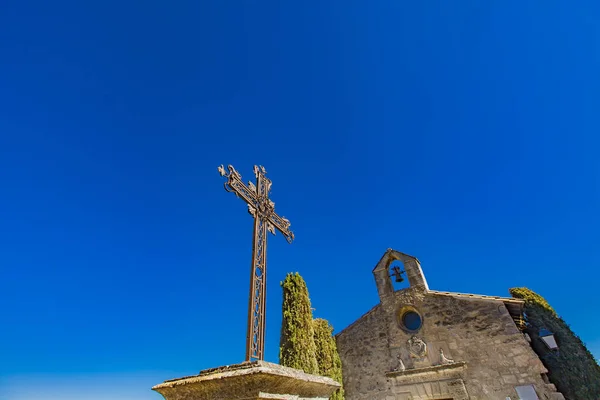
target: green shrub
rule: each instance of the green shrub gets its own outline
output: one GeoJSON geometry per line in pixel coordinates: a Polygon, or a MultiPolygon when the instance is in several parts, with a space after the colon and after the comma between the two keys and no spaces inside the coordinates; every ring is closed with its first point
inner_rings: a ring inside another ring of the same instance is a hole
{"type": "Polygon", "coordinates": [[[559,316],[543,297],[527,288],[513,288],[508,291],[513,297],[525,300],[525,310],[527,326],[526,331],[532,339],[532,346],[548,370],[548,378],[568,400],[600,400],[600,367],[592,355],[581,340],[559,316]],[[553,333],[559,347],[558,351],[551,351],[546,348],[539,336],[539,331],[543,328],[548,329],[553,333]]]}
{"type": "Polygon", "coordinates": [[[283,291],[283,315],[280,340],[280,348],[279,359],[281,365],[302,370],[307,373],[312,374],[318,374],[312,312],[310,300],[306,284],[302,277],[297,273],[289,273],[281,284],[283,291]]]}
{"type": "MultiPolygon", "coordinates": [[[[333,334],[333,328],[327,320],[319,318],[314,320],[314,339],[316,347],[316,358],[320,375],[329,377],[342,384],[342,372],[341,361],[337,350],[337,346],[333,334]]],[[[343,388],[339,388],[330,398],[330,400],[344,400],[344,395],[343,388]]]]}

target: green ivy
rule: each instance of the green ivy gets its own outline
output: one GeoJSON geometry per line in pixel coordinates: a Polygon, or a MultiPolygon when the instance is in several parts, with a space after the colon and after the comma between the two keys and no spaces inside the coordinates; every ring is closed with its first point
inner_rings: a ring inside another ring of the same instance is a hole
{"type": "MultiPolygon", "coordinates": [[[[319,318],[314,320],[314,339],[316,347],[316,357],[320,375],[330,377],[342,385],[342,370],[341,361],[337,350],[337,346],[333,334],[333,328],[327,320],[319,318]]],[[[330,398],[330,400],[344,400],[344,395],[343,388],[339,388],[330,398]]]]}
{"type": "Polygon", "coordinates": [[[283,291],[283,314],[280,341],[280,348],[279,359],[281,365],[302,370],[307,373],[312,374],[318,374],[318,368],[316,356],[316,348],[314,338],[314,331],[311,304],[306,284],[303,278],[297,273],[289,273],[281,284],[283,291]]]}
{"type": "Polygon", "coordinates": [[[580,339],[548,303],[543,297],[527,288],[513,288],[508,291],[513,297],[525,300],[525,310],[527,325],[526,331],[532,339],[532,346],[548,370],[548,378],[568,400],[600,400],[600,367],[592,355],[580,339]],[[553,352],[547,349],[541,340],[538,333],[543,328],[550,330],[555,336],[559,349],[553,352]]]}

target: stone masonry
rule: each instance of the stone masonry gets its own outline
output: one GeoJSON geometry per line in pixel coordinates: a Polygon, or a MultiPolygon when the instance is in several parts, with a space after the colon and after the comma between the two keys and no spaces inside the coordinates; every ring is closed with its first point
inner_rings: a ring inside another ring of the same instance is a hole
{"type": "Polygon", "coordinates": [[[534,352],[514,321],[522,314],[523,302],[517,299],[433,291],[429,289],[418,260],[411,256],[389,249],[373,271],[381,302],[336,336],[343,369],[343,382],[347,400],[445,400],[449,399],[494,400],[519,399],[516,387],[532,385],[539,399],[563,399],[553,385],[545,383],[543,374],[547,372],[540,360],[534,352]],[[402,261],[410,286],[406,289],[394,291],[390,277],[390,266],[395,261],[402,261]],[[421,328],[411,331],[402,323],[402,317],[408,310],[418,314],[421,319],[421,328]]]}
{"type": "Polygon", "coordinates": [[[201,371],[198,375],[169,380],[151,388],[160,393],[167,400],[260,400],[264,399],[277,400],[327,400],[332,393],[341,386],[330,378],[308,374],[302,371],[263,361],[254,361],[225,366],[201,371]]]}

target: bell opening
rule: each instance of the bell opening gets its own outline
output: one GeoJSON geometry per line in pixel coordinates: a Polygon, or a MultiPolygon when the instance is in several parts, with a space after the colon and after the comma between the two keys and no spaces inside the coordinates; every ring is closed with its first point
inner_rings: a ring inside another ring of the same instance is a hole
{"type": "Polygon", "coordinates": [[[404,289],[409,286],[405,276],[405,272],[403,263],[399,261],[396,261],[390,265],[389,272],[389,277],[393,287],[395,291],[404,289]]]}

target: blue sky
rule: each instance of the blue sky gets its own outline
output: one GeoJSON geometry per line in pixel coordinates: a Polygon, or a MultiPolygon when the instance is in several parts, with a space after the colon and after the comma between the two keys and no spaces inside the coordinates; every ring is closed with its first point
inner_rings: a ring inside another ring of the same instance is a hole
{"type": "Polygon", "coordinates": [[[0,7],[0,256],[0,355],[0,385],[6,399],[161,399],[149,387],[167,379],[243,360],[252,221],[242,201],[225,192],[216,167],[232,163],[246,180],[253,179],[252,165],[263,164],[273,182],[272,196],[278,212],[290,219],[297,240],[289,246],[281,235],[269,238],[266,359],[277,362],[281,304],[280,282],[288,271],[299,271],[307,280],[316,316],[327,318],[340,331],[378,302],[371,270],[389,246],[420,258],[431,289],[508,296],[508,287],[527,286],[545,296],[596,355],[600,357],[600,324],[596,318],[599,272],[600,128],[600,11],[597,2],[423,2],[389,1],[278,2],[4,1],[0,7]]]}

